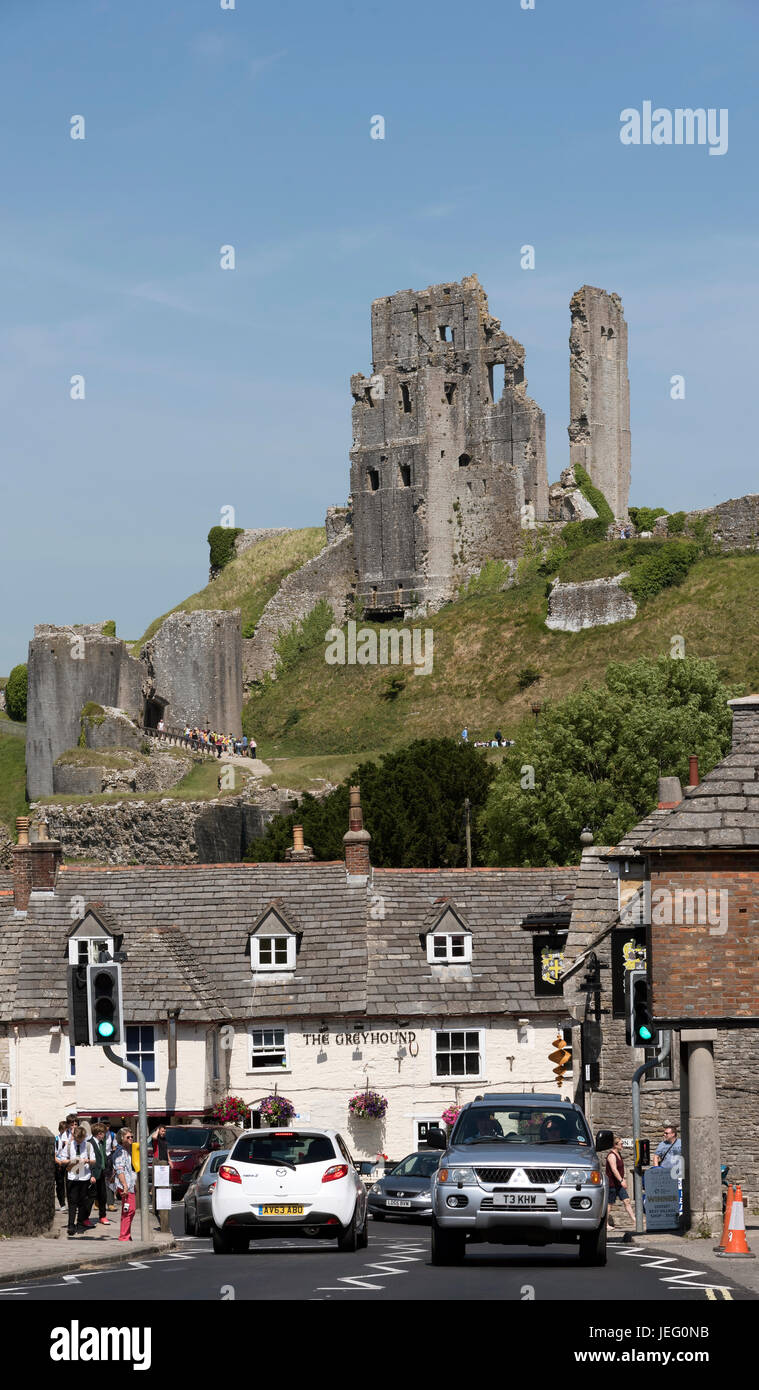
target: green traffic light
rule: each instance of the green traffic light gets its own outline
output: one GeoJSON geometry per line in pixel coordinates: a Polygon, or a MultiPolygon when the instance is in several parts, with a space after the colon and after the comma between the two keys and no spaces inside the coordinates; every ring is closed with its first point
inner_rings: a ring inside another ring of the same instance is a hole
{"type": "Polygon", "coordinates": [[[646,1041],[651,1040],[652,1036],[653,1036],[652,1031],[647,1025],[641,1025],[638,1030],[640,1037],[646,1041]]]}
{"type": "Polygon", "coordinates": [[[108,1038],[112,1037],[115,1031],[113,1023],[104,1020],[98,1023],[97,1028],[98,1035],[104,1038],[108,1038]]]}

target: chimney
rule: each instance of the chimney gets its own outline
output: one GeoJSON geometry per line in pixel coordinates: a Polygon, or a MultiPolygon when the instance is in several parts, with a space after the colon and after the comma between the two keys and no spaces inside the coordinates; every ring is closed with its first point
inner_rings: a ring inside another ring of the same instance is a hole
{"type": "Polygon", "coordinates": [[[304,843],[304,834],[302,825],[295,825],[293,828],[293,846],[289,848],[285,851],[285,858],[287,862],[311,862],[314,858],[314,854],[312,848],[304,843]]]}
{"type": "Polygon", "coordinates": [[[683,798],[680,780],[676,777],[658,777],[658,809],[671,809],[679,805],[683,798]]]}
{"type": "Polygon", "coordinates": [[[47,838],[47,821],[37,828],[38,839],[31,843],[29,837],[30,817],[17,817],[18,842],[12,851],[13,861],[12,867],[14,908],[17,912],[26,913],[32,892],[54,892],[58,870],[62,859],[62,845],[47,838]]]}
{"type": "Polygon", "coordinates": [[[364,830],[359,786],[350,787],[349,814],[349,828],[344,837],[346,871],[349,879],[354,878],[366,881],[371,871],[369,848],[371,837],[368,831],[364,830]]]}
{"type": "Polygon", "coordinates": [[[733,717],[732,740],[732,752],[744,752],[755,755],[759,754],[759,695],[755,694],[728,701],[728,704],[732,711],[733,717]]]}
{"type": "Polygon", "coordinates": [[[689,781],[688,785],[689,789],[699,786],[699,778],[698,755],[689,755],[689,781]]]}

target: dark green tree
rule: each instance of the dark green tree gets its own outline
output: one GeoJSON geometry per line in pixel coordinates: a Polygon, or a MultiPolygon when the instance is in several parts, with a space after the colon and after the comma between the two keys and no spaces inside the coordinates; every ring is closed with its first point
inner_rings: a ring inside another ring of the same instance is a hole
{"type": "Polygon", "coordinates": [[[27,697],[28,677],[26,664],[18,664],[11,670],[5,690],[6,702],[6,711],[10,719],[20,722],[25,722],[27,715],[27,697]]]}
{"type": "Polygon", "coordinates": [[[281,861],[292,842],[292,825],[303,824],[306,843],[311,845],[318,860],[330,860],[343,858],[343,837],[348,826],[349,786],[359,784],[365,825],[371,834],[371,862],[378,867],[458,867],[466,864],[464,801],[470,798],[473,864],[482,864],[483,842],[478,823],[495,770],[482,753],[471,745],[449,739],[416,740],[397,751],[383,755],[380,763],[362,762],[345,782],[320,801],[307,793],[295,813],[274,818],[264,839],[252,842],[246,858],[255,861],[281,861]]]}
{"type": "Polygon", "coordinates": [[[731,717],[726,701],[740,690],[723,685],[715,663],[694,658],[642,658],[630,663],[612,663],[607,667],[604,685],[596,689],[586,685],[561,701],[545,705],[537,722],[524,725],[493,783],[481,821],[488,864],[533,866],[577,863],[581,854],[580,833],[587,824],[593,831],[596,844],[611,845],[656,806],[658,776],[677,775],[686,785],[689,753],[698,753],[702,774],[710,770],[725,754],[730,743],[731,717]]]}

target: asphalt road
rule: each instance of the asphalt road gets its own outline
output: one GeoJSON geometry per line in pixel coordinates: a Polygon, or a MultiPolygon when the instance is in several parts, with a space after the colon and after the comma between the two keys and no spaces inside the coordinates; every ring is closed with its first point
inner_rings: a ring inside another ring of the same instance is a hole
{"type": "MultiPolygon", "coordinates": [[[[105,1299],[148,1301],[174,1300],[341,1301],[366,1303],[376,1299],[409,1301],[578,1300],[596,1303],[624,1301],[698,1302],[755,1299],[727,1270],[723,1276],[700,1268],[693,1260],[657,1255],[652,1250],[610,1239],[608,1264],[604,1269],[579,1268],[576,1251],[553,1246],[545,1250],[481,1245],[468,1250],[463,1267],[433,1268],[430,1263],[430,1233],[426,1224],[387,1221],[380,1225],[371,1221],[368,1250],[342,1255],[331,1242],[275,1240],[253,1244],[246,1254],[214,1256],[209,1239],[180,1238],[179,1250],[140,1262],[0,1288],[0,1302],[55,1301],[73,1304],[105,1299]]],[[[182,1207],[177,1205],[170,1216],[173,1231],[182,1230],[182,1207]]]]}

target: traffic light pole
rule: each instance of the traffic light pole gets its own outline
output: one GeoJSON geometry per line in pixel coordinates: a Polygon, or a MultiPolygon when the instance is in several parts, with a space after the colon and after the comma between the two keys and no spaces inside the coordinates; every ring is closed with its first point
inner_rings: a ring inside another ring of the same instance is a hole
{"type": "Polygon", "coordinates": [[[138,1138],[140,1153],[140,1171],[139,1175],[141,1238],[143,1242],[151,1242],[152,1234],[149,1215],[148,1164],[148,1140],[146,1079],[141,1069],[136,1065],[117,1055],[111,1047],[106,1045],[102,1050],[111,1062],[127,1070],[136,1077],[138,1089],[138,1138]]]}
{"type": "MultiPolygon", "coordinates": [[[[664,1043],[660,1055],[637,1068],[634,1074],[632,1084],[632,1108],[634,1153],[637,1154],[637,1145],[641,1138],[640,1101],[640,1086],[643,1075],[669,1059],[671,1048],[671,1032],[667,1031],[664,1035],[664,1043]]],[[[633,1172],[635,1221],[635,1234],[644,1234],[643,1217],[643,1190],[642,1175],[635,1164],[633,1172]]]]}

